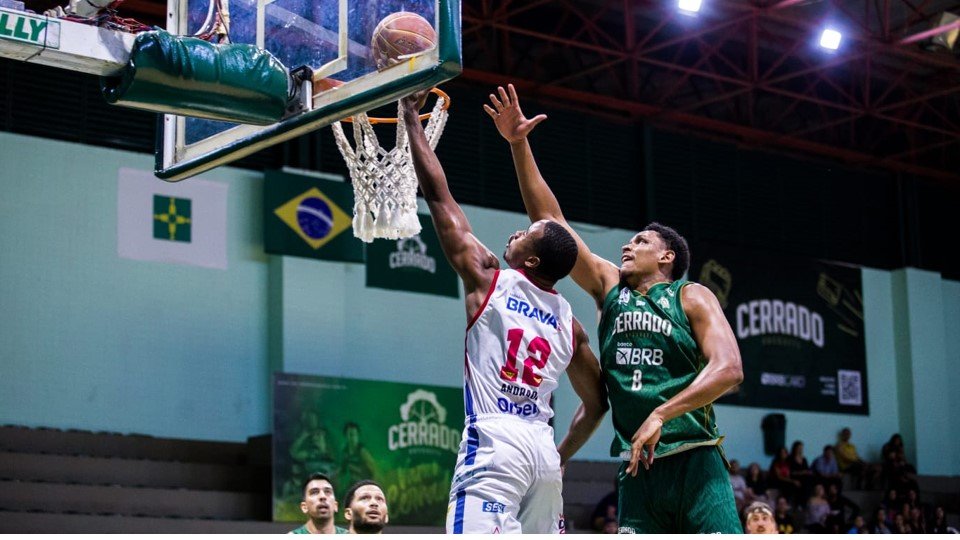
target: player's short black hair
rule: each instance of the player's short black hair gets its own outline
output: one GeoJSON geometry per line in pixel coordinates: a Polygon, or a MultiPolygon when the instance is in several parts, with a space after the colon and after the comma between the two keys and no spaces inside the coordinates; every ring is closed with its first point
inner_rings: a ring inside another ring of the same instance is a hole
{"type": "Polygon", "coordinates": [[[370,485],[377,487],[383,491],[382,487],[377,483],[372,480],[368,479],[358,481],[351,486],[348,490],[345,496],[345,503],[346,507],[350,506],[352,502],[356,492],[359,488],[370,485]]]}
{"type": "Polygon", "coordinates": [[[331,478],[327,475],[319,472],[315,472],[310,475],[302,484],[302,493],[305,497],[307,488],[312,481],[319,480],[323,480],[329,482],[333,486],[331,478]]]}
{"type": "Polygon", "coordinates": [[[547,221],[544,226],[542,235],[534,244],[540,263],[537,269],[538,273],[545,278],[555,282],[568,275],[575,265],[578,254],[578,247],[576,241],[570,232],[560,224],[553,221],[547,221]]]}
{"type": "Polygon", "coordinates": [[[670,278],[675,281],[682,278],[689,268],[690,262],[690,251],[689,246],[685,238],[674,229],[670,227],[653,221],[642,230],[656,232],[664,242],[667,248],[675,253],[675,258],[673,264],[670,278]]]}

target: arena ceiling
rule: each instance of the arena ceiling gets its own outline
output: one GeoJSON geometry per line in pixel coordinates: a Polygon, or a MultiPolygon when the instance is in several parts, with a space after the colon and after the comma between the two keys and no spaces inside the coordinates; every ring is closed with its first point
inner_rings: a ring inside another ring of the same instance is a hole
{"type": "MultiPolygon", "coordinates": [[[[703,8],[695,17],[679,12],[676,0],[462,0],[464,79],[490,85],[512,82],[526,95],[630,122],[648,121],[657,126],[735,142],[743,146],[833,158],[848,164],[876,167],[942,180],[957,186],[960,179],[960,63],[956,52],[929,46],[944,11],[960,14],[959,0],[703,0],[703,8]],[[841,49],[829,54],[816,44],[826,23],[843,32],[841,49]]],[[[126,0],[119,14],[162,26],[166,4],[164,0],[126,0]]],[[[57,3],[50,0],[30,0],[27,5],[36,11],[57,3]]]]}

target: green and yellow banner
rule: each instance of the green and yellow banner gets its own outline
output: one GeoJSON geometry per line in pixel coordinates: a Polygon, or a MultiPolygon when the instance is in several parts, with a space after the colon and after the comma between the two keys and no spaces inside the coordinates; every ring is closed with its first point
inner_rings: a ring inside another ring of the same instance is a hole
{"type": "Polygon", "coordinates": [[[265,176],[264,199],[264,234],[265,252],[274,254],[287,255],[333,261],[364,262],[364,244],[352,234],[353,191],[350,184],[308,176],[278,171],[267,171],[265,176]]]}
{"type": "Polygon", "coordinates": [[[464,423],[462,392],[459,388],[277,373],[274,383],[273,469],[274,473],[273,520],[278,521],[305,521],[299,506],[304,479],[315,471],[331,476],[340,508],[337,521],[342,523],[343,497],[349,486],[360,480],[372,479],[383,487],[389,510],[390,525],[444,525],[450,486],[464,423]]]}
{"type": "Polygon", "coordinates": [[[418,215],[422,227],[422,232],[407,239],[393,240],[376,240],[367,247],[366,276],[366,287],[414,292],[459,298],[459,278],[447,261],[441,249],[439,240],[430,215],[418,215]]]}

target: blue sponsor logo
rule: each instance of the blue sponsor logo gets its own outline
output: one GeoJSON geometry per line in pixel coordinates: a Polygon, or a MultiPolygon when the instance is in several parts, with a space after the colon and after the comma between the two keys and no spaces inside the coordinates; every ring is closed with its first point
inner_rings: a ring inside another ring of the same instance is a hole
{"type": "Polygon", "coordinates": [[[505,513],[506,509],[504,503],[484,501],[482,505],[482,511],[486,513],[505,513]]]}
{"type": "Polygon", "coordinates": [[[534,404],[530,403],[520,404],[514,403],[504,398],[499,398],[497,401],[498,408],[504,413],[516,415],[522,417],[536,416],[540,412],[538,407],[534,404]]]}
{"type": "Polygon", "coordinates": [[[551,326],[556,329],[558,325],[556,317],[552,314],[540,308],[535,307],[523,300],[512,297],[508,297],[506,306],[508,310],[515,312],[544,324],[551,326]]]}

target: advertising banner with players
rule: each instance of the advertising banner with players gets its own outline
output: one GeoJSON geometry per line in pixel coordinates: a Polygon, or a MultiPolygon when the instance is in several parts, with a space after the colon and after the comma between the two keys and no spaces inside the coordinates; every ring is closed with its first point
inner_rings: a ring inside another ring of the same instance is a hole
{"type": "Polygon", "coordinates": [[[833,412],[867,415],[868,408],[861,272],[859,268],[838,265],[810,259],[786,259],[753,252],[743,252],[707,246],[694,249],[695,260],[688,277],[710,288],[717,296],[738,341],[743,362],[744,380],[738,391],[721,399],[721,403],[768,408],[833,412]]]}
{"type": "Polygon", "coordinates": [[[371,478],[382,486],[386,497],[391,525],[444,525],[451,481],[464,424],[462,389],[437,386],[276,373],[274,383],[273,470],[273,519],[277,521],[302,522],[306,519],[299,506],[303,481],[312,473],[321,472],[331,477],[340,506],[336,523],[343,524],[344,495],[351,484],[371,478]]]}
{"type": "Polygon", "coordinates": [[[375,240],[367,247],[366,278],[366,286],[387,289],[424,293],[459,298],[459,281],[455,272],[446,260],[430,216],[426,215],[418,215],[423,230],[418,234],[406,239],[394,240],[375,240]]]}

